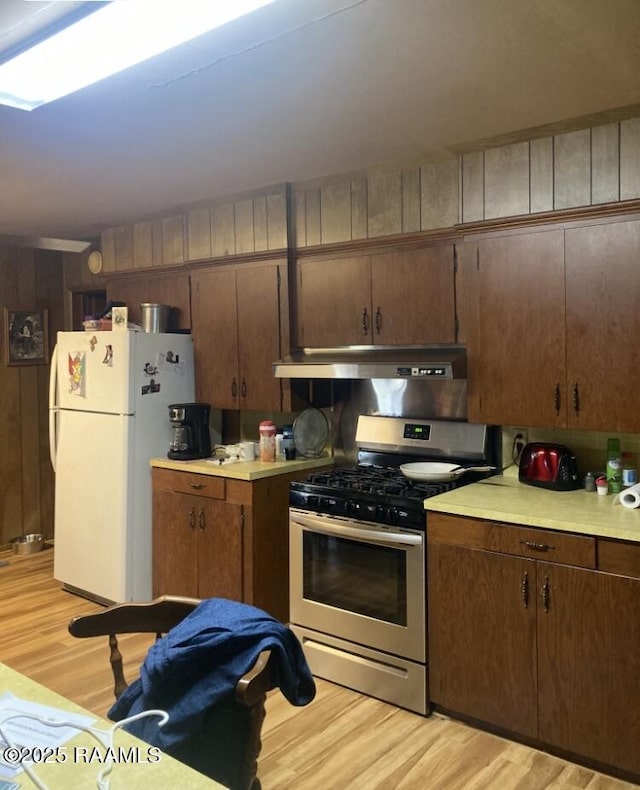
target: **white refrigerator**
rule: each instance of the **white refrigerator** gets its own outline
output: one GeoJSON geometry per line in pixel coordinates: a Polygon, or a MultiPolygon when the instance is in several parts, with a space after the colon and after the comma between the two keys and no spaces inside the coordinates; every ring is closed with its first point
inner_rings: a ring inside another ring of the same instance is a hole
{"type": "Polygon", "coordinates": [[[190,334],[146,333],[128,330],[59,332],[52,359],[49,395],[49,430],[51,460],[55,474],[54,576],[70,591],[101,602],[148,601],[152,595],[152,488],[150,458],[166,456],[172,433],[168,417],[168,404],[194,401],[193,343],[190,334]]]}

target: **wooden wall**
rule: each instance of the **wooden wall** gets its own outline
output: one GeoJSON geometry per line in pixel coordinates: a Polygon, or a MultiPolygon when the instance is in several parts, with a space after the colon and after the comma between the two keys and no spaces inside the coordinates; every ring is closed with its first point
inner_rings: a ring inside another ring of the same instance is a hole
{"type": "Polygon", "coordinates": [[[509,216],[532,214],[636,199],[640,197],[640,119],[632,119],[507,145],[496,148],[464,154],[461,158],[461,222],[467,223],[509,216]]]}
{"type": "MultiPolygon", "coordinates": [[[[53,477],[49,457],[48,426],[48,383],[49,365],[6,366],[5,330],[3,321],[1,329],[0,424],[0,440],[3,450],[0,454],[0,545],[4,545],[14,536],[42,531],[47,537],[53,536],[53,477]]],[[[0,307],[14,309],[48,308],[49,340],[52,348],[56,331],[64,326],[62,263],[59,253],[14,248],[0,250],[0,307]]]]}
{"type": "Polygon", "coordinates": [[[312,183],[292,185],[292,235],[294,247],[305,247],[451,227],[458,224],[628,200],[640,198],[640,119],[631,119],[470,152],[436,164],[391,169],[381,172],[340,176],[312,183]]]}

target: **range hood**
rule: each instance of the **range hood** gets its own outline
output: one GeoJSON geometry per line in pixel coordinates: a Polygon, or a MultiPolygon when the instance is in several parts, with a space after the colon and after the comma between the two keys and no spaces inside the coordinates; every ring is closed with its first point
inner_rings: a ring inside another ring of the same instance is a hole
{"type": "Polygon", "coordinates": [[[407,347],[354,346],[334,348],[301,348],[273,364],[274,376],[280,378],[333,379],[385,379],[436,380],[466,379],[466,351],[464,346],[445,346],[407,347]]]}

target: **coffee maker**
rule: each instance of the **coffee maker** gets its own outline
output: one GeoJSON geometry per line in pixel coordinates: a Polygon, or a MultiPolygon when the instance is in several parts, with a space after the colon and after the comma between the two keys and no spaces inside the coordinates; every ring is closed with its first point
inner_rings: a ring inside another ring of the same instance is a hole
{"type": "Polygon", "coordinates": [[[173,429],[173,435],[167,455],[168,459],[179,460],[191,460],[209,457],[211,453],[211,443],[209,426],[210,404],[206,403],[181,403],[169,405],[169,419],[173,429]]]}

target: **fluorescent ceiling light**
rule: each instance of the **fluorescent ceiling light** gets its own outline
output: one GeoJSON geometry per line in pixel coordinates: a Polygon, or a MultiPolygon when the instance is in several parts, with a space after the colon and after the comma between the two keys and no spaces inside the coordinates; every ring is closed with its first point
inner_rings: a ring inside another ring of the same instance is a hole
{"type": "Polygon", "coordinates": [[[0,104],[29,111],[143,61],[270,3],[275,0],[115,0],[4,63],[0,65],[0,104]]]}

